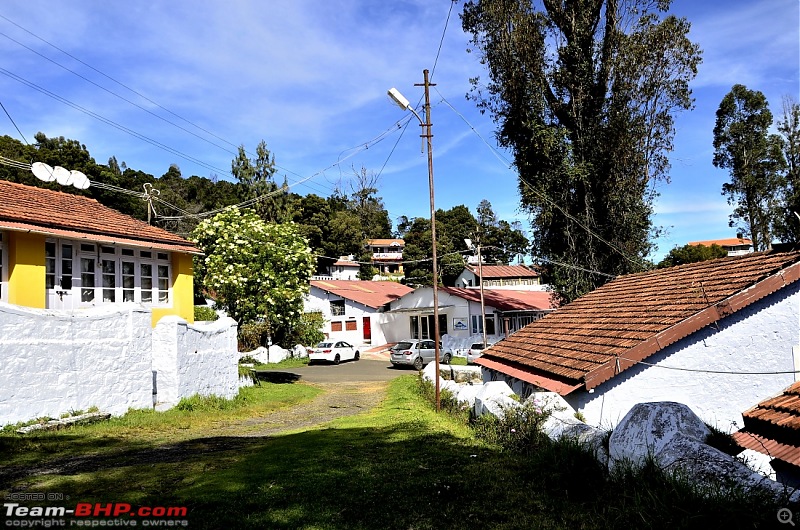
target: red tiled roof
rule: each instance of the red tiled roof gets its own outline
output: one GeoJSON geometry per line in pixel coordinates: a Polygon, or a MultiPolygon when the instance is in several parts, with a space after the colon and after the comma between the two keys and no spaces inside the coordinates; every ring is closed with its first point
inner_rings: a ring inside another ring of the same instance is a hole
{"type": "Polygon", "coordinates": [[[404,239],[369,239],[366,244],[373,246],[404,246],[404,239]]]}
{"type": "Polygon", "coordinates": [[[800,279],[800,251],[785,253],[753,253],[738,257],[730,257],[650,271],[620,277],[534,322],[483,352],[484,357],[506,365],[510,368],[521,369],[563,381],[568,385],[583,384],[587,389],[591,389],[667,346],[791,283],[800,279]]]}
{"type": "Polygon", "coordinates": [[[695,246],[703,245],[704,246],[710,246],[714,244],[721,246],[731,246],[752,245],[752,240],[745,238],[728,238],[726,239],[709,240],[701,241],[689,242],[688,245],[695,246]]]}
{"type": "MultiPolygon", "coordinates": [[[[535,278],[539,276],[538,272],[524,265],[511,265],[507,266],[501,265],[482,265],[482,275],[484,279],[501,278],[535,278]]],[[[477,275],[479,273],[478,266],[469,264],[468,269],[477,275]]]]}
{"type": "Polygon", "coordinates": [[[800,466],[800,381],[790,386],[780,395],[765,400],[743,414],[744,422],[744,428],[733,435],[735,440],[743,447],[754,450],[796,465],[800,466]]]}
{"type": "MultiPolygon", "coordinates": [[[[547,310],[554,309],[552,293],[545,291],[515,290],[506,289],[484,289],[484,304],[503,311],[547,310]]],[[[440,287],[440,290],[473,302],[480,302],[480,288],[466,288],[440,287]]]]}
{"type": "Polygon", "coordinates": [[[414,290],[409,287],[396,282],[386,281],[331,280],[312,280],[311,285],[325,291],[372,308],[378,308],[389,302],[395,300],[414,290]]]}
{"type": "Polygon", "coordinates": [[[95,200],[82,196],[9,182],[0,180],[0,226],[6,230],[34,232],[50,235],[105,242],[120,242],[124,240],[125,244],[200,254],[199,249],[191,242],[179,236],[126,215],[105,206],[95,200]]]}
{"type": "Polygon", "coordinates": [[[338,260],[332,265],[335,266],[341,266],[346,267],[344,266],[355,267],[360,267],[360,264],[356,262],[347,260],[338,260]]]}

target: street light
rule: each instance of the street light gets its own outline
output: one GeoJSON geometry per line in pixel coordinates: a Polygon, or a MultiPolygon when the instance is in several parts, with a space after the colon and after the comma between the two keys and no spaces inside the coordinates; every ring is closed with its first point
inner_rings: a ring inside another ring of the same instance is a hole
{"type": "Polygon", "coordinates": [[[398,106],[413,113],[419,121],[423,131],[420,136],[427,139],[428,172],[430,201],[430,216],[432,239],[432,255],[434,330],[435,366],[436,370],[435,383],[435,389],[436,411],[440,410],[440,399],[439,368],[440,347],[439,343],[440,335],[438,295],[438,274],[437,255],[435,213],[433,167],[432,150],[432,138],[430,116],[431,110],[430,106],[429,87],[436,85],[429,82],[429,70],[423,70],[424,84],[415,84],[415,86],[424,86],[425,106],[425,120],[423,120],[410,104],[408,100],[395,88],[389,89],[387,93],[398,106]]]}
{"type": "Polygon", "coordinates": [[[468,248],[475,251],[477,247],[479,278],[480,296],[481,318],[483,343],[483,349],[487,348],[486,322],[485,315],[484,290],[482,271],[482,260],[480,240],[480,234],[477,234],[477,245],[473,245],[472,241],[469,238],[464,240],[468,248]]]}

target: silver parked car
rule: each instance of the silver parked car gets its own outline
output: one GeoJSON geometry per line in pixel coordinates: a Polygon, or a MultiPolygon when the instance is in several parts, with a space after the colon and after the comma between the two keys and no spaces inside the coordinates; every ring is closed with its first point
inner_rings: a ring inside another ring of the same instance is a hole
{"type": "MultiPolygon", "coordinates": [[[[410,365],[419,370],[428,363],[434,361],[435,353],[435,342],[432,340],[424,340],[408,340],[399,342],[390,348],[390,360],[393,366],[404,365],[410,365]]],[[[441,363],[449,364],[452,357],[451,351],[446,351],[440,347],[440,354],[439,359],[441,363]]]]}

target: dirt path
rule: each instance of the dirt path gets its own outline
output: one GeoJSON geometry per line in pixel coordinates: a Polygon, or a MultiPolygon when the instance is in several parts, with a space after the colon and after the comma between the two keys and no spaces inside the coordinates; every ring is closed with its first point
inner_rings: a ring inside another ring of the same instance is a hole
{"type": "Polygon", "coordinates": [[[0,466],[0,486],[32,476],[51,475],[70,475],[129,465],[181,462],[200,454],[206,454],[240,449],[263,442],[263,438],[286,432],[311,428],[341,417],[359,414],[375,407],[383,400],[386,394],[387,382],[352,382],[348,383],[319,383],[314,385],[325,391],[309,402],[261,416],[221,426],[199,437],[146,449],[117,450],[101,454],[93,454],[64,458],[30,466],[0,466]]]}
{"type": "Polygon", "coordinates": [[[382,401],[386,394],[387,382],[350,382],[348,383],[319,383],[313,385],[323,389],[324,393],[309,402],[293,407],[277,411],[263,417],[253,418],[219,429],[227,435],[253,437],[268,436],[282,432],[308,428],[342,417],[358,414],[374,408],[382,401]]]}

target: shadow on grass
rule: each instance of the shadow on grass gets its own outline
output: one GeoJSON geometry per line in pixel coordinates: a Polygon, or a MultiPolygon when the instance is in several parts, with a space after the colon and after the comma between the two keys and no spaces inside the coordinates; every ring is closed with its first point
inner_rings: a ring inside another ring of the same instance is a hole
{"type": "Polygon", "coordinates": [[[290,372],[283,372],[262,370],[253,371],[258,381],[279,384],[292,384],[298,381],[303,377],[299,374],[290,372]]]}

